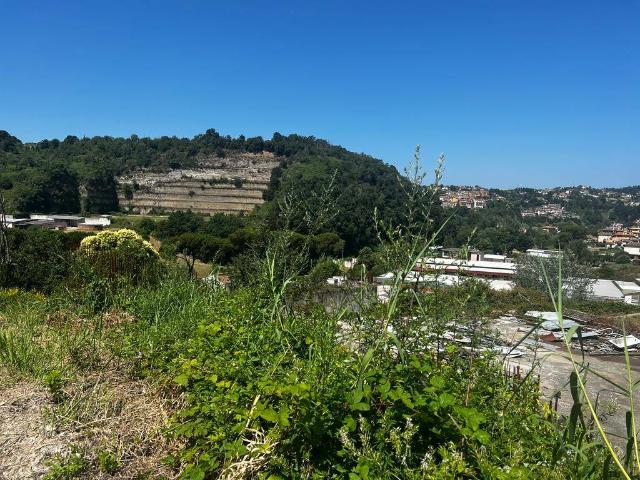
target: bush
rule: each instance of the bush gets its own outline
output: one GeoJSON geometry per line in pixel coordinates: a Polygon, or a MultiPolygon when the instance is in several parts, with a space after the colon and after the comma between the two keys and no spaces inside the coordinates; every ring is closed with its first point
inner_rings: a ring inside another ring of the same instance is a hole
{"type": "Polygon", "coordinates": [[[341,272],[339,265],[334,260],[328,259],[320,262],[315,265],[312,269],[309,275],[310,281],[314,284],[322,283],[332,276],[339,275],[341,272]]]}
{"type": "Polygon", "coordinates": [[[45,292],[50,292],[60,284],[68,273],[71,262],[71,256],[65,245],[65,233],[37,228],[30,228],[26,230],[18,230],[12,229],[7,231],[7,238],[12,261],[10,265],[3,266],[0,275],[1,286],[39,290],[45,292]]]}
{"type": "Polygon", "coordinates": [[[107,230],[83,239],[80,245],[80,252],[82,256],[88,259],[98,274],[102,276],[117,276],[122,275],[136,279],[156,263],[159,257],[158,252],[138,234],[132,230],[125,229],[115,231],[107,230]]]}

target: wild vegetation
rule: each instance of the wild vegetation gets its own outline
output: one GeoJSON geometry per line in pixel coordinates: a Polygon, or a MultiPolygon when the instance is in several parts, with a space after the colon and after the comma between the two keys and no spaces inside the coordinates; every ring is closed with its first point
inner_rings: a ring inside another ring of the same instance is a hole
{"type": "Polygon", "coordinates": [[[361,247],[375,243],[375,234],[370,223],[375,207],[385,219],[397,221],[401,212],[401,193],[396,168],[364,154],[356,154],[313,137],[275,134],[269,139],[222,136],[212,129],[192,138],[163,137],[155,139],[137,137],[123,138],[102,137],[84,138],[69,136],[62,140],[46,140],[33,144],[25,144],[5,131],[0,131],[0,191],[6,198],[10,212],[79,212],[81,208],[92,213],[118,211],[115,176],[143,167],[161,171],[196,166],[200,160],[208,156],[224,157],[228,152],[271,152],[281,159],[280,165],[273,170],[270,187],[266,194],[267,203],[259,218],[268,218],[272,228],[278,228],[278,207],[285,194],[292,195],[296,202],[315,202],[321,194],[322,187],[333,181],[342,193],[336,200],[336,208],[354,213],[348,216],[336,216],[325,227],[325,232],[335,232],[346,242],[348,251],[356,253],[361,247]]]}
{"type": "MultiPolygon", "coordinates": [[[[303,211],[317,209],[324,188],[331,183],[339,193],[334,202],[336,210],[350,215],[335,215],[321,233],[336,233],[344,242],[344,254],[355,255],[363,248],[376,248],[378,241],[371,219],[375,209],[380,220],[397,224],[403,215],[402,184],[395,168],[364,154],[357,154],[314,137],[274,134],[271,139],[222,136],[212,128],[191,138],[162,137],[158,138],[69,137],[25,144],[5,131],[0,131],[0,192],[6,198],[9,212],[98,213],[118,211],[115,176],[142,168],[160,171],[197,166],[198,162],[209,156],[223,157],[230,153],[274,153],[281,162],[272,172],[271,184],[265,195],[266,203],[255,213],[238,222],[219,217],[204,229],[205,220],[188,219],[188,229],[176,223],[186,217],[175,217],[169,230],[160,226],[156,237],[176,237],[179,233],[208,233],[217,239],[206,238],[207,243],[219,243],[233,233],[227,228],[241,229],[266,222],[273,231],[282,228],[279,209],[286,197],[303,211]]],[[[442,210],[436,197],[430,215],[438,223],[449,217],[440,234],[439,242],[446,247],[456,247],[468,244],[493,253],[509,253],[534,248],[561,248],[571,251],[582,263],[613,268],[631,261],[624,252],[605,258],[587,249],[586,240],[599,229],[615,221],[629,223],[640,218],[640,207],[608,201],[603,196],[574,193],[563,202],[573,218],[554,220],[521,217],[521,210],[553,200],[551,193],[542,194],[533,189],[491,190],[506,200],[488,202],[487,208],[478,210],[458,208],[451,212],[442,210]],[[544,231],[540,226],[551,222],[558,232],[544,231]]],[[[218,247],[226,252],[222,257],[233,257],[234,248],[223,242],[218,247]]],[[[147,235],[156,227],[148,223],[140,225],[140,233],[147,235]]],[[[298,233],[305,235],[304,224],[297,222],[298,233]]],[[[629,187],[619,192],[635,193],[638,187],[629,187]]]]}
{"type": "MultiPolygon", "coordinates": [[[[499,303],[483,283],[468,282],[458,287],[428,291],[403,288],[402,281],[438,238],[447,222],[432,215],[442,165],[437,166],[435,184],[427,188],[419,170],[401,183],[403,215],[397,222],[371,217],[371,228],[380,243],[374,255],[378,264],[397,273],[388,303],[372,303],[356,291],[348,308],[330,311],[309,300],[312,272],[327,269],[327,260],[340,252],[340,238],[322,232],[335,220],[337,197],[331,182],[323,187],[323,197],[300,213],[285,195],[278,200],[276,226],[258,226],[228,269],[234,279],[230,288],[194,280],[171,255],[160,259],[140,237],[126,231],[86,238],[67,249],[58,233],[30,230],[10,235],[10,260],[3,263],[4,290],[0,291],[0,365],[4,385],[40,384],[48,390],[48,421],[57,429],[77,432],[73,442],[50,460],[46,478],[277,478],[420,479],[630,478],[638,473],[633,412],[626,453],[615,451],[605,436],[599,436],[600,419],[583,392],[585,369],[579,366],[571,379],[574,407],[568,419],[556,414],[541,401],[537,377],[505,375],[504,357],[486,346],[487,322],[499,303]],[[444,342],[444,333],[453,327],[467,333],[472,341],[468,346],[444,342]],[[57,252],[55,269],[47,249],[57,252]],[[32,270],[20,271],[33,261],[32,270]]],[[[204,247],[199,233],[176,231],[169,220],[154,227],[182,246],[184,256],[204,247]]],[[[244,220],[216,217],[196,227],[236,233],[244,220]]],[[[367,255],[362,256],[360,272],[367,276],[367,255]]],[[[184,214],[195,223],[203,220],[184,214]]]]}

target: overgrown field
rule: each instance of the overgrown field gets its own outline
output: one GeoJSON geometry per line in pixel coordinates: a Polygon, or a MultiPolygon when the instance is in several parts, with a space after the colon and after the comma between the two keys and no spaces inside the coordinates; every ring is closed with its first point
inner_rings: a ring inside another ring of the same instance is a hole
{"type": "Polygon", "coordinates": [[[426,349],[434,337],[421,333],[426,326],[435,333],[451,318],[470,321],[486,308],[483,289],[458,290],[456,297],[465,301],[443,307],[431,298],[411,307],[416,314],[410,326],[401,311],[411,306],[408,298],[399,298],[398,311],[389,317],[389,306],[377,307],[365,314],[327,314],[324,309],[310,306],[296,311],[274,301],[267,284],[231,292],[211,287],[169,272],[152,283],[111,285],[104,302],[95,303],[96,296],[105,296],[98,281],[76,290],[62,288],[49,295],[6,289],[0,295],[0,360],[3,370],[3,392],[27,385],[38,391],[45,388],[44,423],[68,440],[48,462],[48,478],[406,478],[600,478],[607,463],[605,450],[598,442],[574,447],[578,435],[596,438],[578,423],[572,430],[539,402],[536,381],[506,377],[499,358],[482,354],[470,355],[456,348],[426,349]],[[383,335],[391,323],[398,336],[383,335]]]}

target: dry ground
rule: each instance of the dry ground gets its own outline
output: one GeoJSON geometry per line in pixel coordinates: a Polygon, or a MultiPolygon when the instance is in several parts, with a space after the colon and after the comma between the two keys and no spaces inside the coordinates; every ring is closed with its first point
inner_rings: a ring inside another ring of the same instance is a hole
{"type": "Polygon", "coordinates": [[[64,389],[64,400],[56,404],[47,390],[31,382],[22,381],[0,389],[0,480],[43,479],[53,462],[63,463],[70,453],[79,452],[86,466],[79,478],[103,479],[174,478],[176,473],[165,464],[165,458],[173,450],[163,434],[171,411],[175,406],[159,388],[144,380],[128,378],[120,372],[106,371],[78,379],[64,389]],[[116,465],[107,472],[98,457],[107,455],[116,460],[116,465]]]}
{"type": "Polygon", "coordinates": [[[53,404],[47,391],[32,384],[26,382],[3,388],[0,392],[0,452],[0,479],[5,480],[41,478],[47,471],[46,461],[58,455],[65,455],[69,453],[70,445],[74,443],[78,435],[74,432],[66,431],[58,432],[45,421],[44,410],[53,404]]]}

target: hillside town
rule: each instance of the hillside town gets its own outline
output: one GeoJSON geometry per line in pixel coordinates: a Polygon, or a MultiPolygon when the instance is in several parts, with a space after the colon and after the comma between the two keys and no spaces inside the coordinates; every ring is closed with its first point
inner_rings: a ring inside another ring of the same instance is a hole
{"type": "Polygon", "coordinates": [[[607,248],[622,248],[628,254],[636,258],[640,259],[640,220],[636,220],[633,224],[626,226],[621,223],[615,223],[608,227],[603,229],[598,232],[597,243],[607,248]]]}
{"type": "Polygon", "coordinates": [[[527,209],[523,209],[521,213],[523,218],[528,217],[538,217],[559,218],[563,218],[565,215],[565,208],[558,204],[546,204],[541,206],[533,208],[527,209]]]}
{"type": "Polygon", "coordinates": [[[636,188],[623,189],[605,188],[599,188],[588,186],[577,186],[573,187],[560,187],[540,189],[535,190],[536,193],[551,200],[564,201],[577,196],[582,196],[599,199],[602,198],[611,203],[620,202],[627,206],[635,207],[640,206],[640,191],[636,188]]]}
{"type": "Polygon", "coordinates": [[[480,187],[467,187],[463,186],[455,189],[444,186],[439,198],[443,207],[448,208],[462,207],[470,209],[478,209],[485,208],[487,203],[492,197],[487,189],[480,187]]]}

